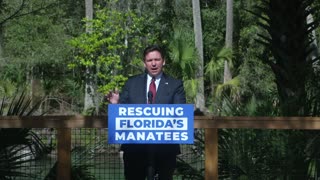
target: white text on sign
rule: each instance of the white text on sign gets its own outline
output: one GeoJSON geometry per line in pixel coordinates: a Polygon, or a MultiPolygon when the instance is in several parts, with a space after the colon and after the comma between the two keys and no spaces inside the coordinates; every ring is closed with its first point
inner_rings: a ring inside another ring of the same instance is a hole
{"type": "Polygon", "coordinates": [[[116,118],[116,130],[187,130],[188,125],[188,121],[187,118],[172,118],[160,117],[158,118],[138,118],[140,119],[134,118],[116,118]]]}

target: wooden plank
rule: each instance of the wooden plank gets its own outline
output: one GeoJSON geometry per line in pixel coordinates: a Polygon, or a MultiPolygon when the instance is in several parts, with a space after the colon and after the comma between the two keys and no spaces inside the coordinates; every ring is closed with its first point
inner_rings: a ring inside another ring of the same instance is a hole
{"type": "Polygon", "coordinates": [[[195,118],[194,126],[200,128],[241,128],[262,129],[320,129],[320,117],[228,117],[206,116],[202,117],[195,118]]]}
{"type": "Polygon", "coordinates": [[[320,117],[211,117],[205,116],[207,117],[200,117],[196,119],[194,123],[194,127],[203,128],[237,128],[264,129],[298,129],[315,130],[320,129],[320,117]]]}
{"type": "Polygon", "coordinates": [[[71,178],[71,129],[67,128],[59,128],[57,129],[58,147],[58,153],[57,176],[57,180],[70,180],[71,178]]]}
{"type": "Polygon", "coordinates": [[[205,129],[205,180],[218,180],[218,129],[205,129]]]}
{"type": "Polygon", "coordinates": [[[0,116],[0,128],[107,128],[107,116],[89,116],[75,115],[73,116],[20,116],[22,117],[14,116],[0,116]]]}
{"type": "MultiPolygon", "coordinates": [[[[194,128],[240,128],[263,129],[308,129],[313,130],[320,129],[320,117],[239,117],[228,117],[206,116],[194,116],[194,128]]],[[[74,116],[25,116],[21,117],[15,116],[0,116],[0,128],[107,128],[107,116],[86,116],[76,115],[74,116]]]]}
{"type": "MultiPolygon", "coordinates": [[[[228,117],[206,116],[195,116],[194,127],[197,128],[205,128],[205,148],[206,158],[205,163],[206,169],[205,173],[206,179],[218,179],[218,136],[217,129],[222,128],[236,128],[271,129],[308,129],[313,130],[320,129],[320,117],[228,117]]],[[[107,128],[107,116],[86,116],[77,115],[73,116],[24,116],[20,117],[16,116],[0,116],[0,128],[58,128],[58,179],[69,180],[71,171],[71,128],[107,128]]]]}

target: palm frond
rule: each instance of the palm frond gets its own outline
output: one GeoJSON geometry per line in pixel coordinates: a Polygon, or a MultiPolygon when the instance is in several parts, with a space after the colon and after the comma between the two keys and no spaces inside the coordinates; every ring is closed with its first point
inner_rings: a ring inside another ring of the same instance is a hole
{"type": "Polygon", "coordinates": [[[238,95],[239,90],[240,86],[238,85],[240,85],[239,76],[238,78],[237,76],[223,84],[219,84],[216,89],[215,93],[215,97],[219,97],[223,94],[222,93],[228,90],[230,91],[230,95],[233,97],[237,97],[238,95]]]}
{"type": "MultiPolygon", "coordinates": [[[[0,163],[0,179],[10,179],[20,177],[35,177],[35,174],[24,172],[20,169],[24,167],[29,163],[35,160],[39,156],[45,153],[47,149],[46,145],[43,143],[36,133],[35,133],[29,128],[2,128],[0,131],[0,158],[2,163],[0,163]]],[[[0,115],[5,116],[20,116],[31,115],[36,112],[39,106],[37,102],[35,106],[31,107],[31,99],[26,96],[24,92],[20,93],[16,93],[16,95],[11,98],[1,97],[2,99],[0,110],[0,115]]]]}
{"type": "Polygon", "coordinates": [[[218,81],[222,80],[222,76],[224,68],[224,62],[227,61],[231,69],[232,69],[233,65],[232,59],[233,53],[231,48],[227,48],[225,47],[221,49],[216,53],[216,54],[205,67],[205,75],[209,78],[211,82],[218,81]]]}

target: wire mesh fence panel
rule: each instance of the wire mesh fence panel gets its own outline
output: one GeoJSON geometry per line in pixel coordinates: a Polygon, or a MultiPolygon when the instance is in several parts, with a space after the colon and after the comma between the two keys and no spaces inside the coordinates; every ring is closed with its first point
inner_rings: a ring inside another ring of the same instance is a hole
{"type": "Polygon", "coordinates": [[[313,160],[319,159],[319,153],[320,132],[311,130],[272,130],[250,129],[219,129],[219,179],[303,179],[318,179],[319,166],[320,165],[313,160]]]}
{"type": "MultiPolygon", "coordinates": [[[[124,179],[123,158],[123,152],[120,152],[120,144],[108,144],[107,139],[107,129],[87,128],[78,128],[76,129],[72,129],[71,142],[72,179],[76,179],[80,176],[84,178],[100,180],[120,180],[124,179]]],[[[31,161],[27,161],[20,166],[18,171],[26,175],[24,176],[17,176],[12,179],[23,180],[30,180],[34,179],[39,180],[56,180],[57,144],[56,130],[51,128],[44,128],[42,129],[32,129],[45,146],[41,155],[35,148],[31,149],[27,148],[23,150],[19,153],[25,154],[21,160],[25,160],[29,159],[31,161]]],[[[185,168],[187,164],[191,164],[193,168],[198,169],[203,167],[203,159],[198,159],[193,155],[194,145],[181,145],[181,153],[178,157],[178,167],[176,171],[174,179],[178,180],[183,179],[189,179],[186,177],[193,177],[186,175],[191,172],[189,167],[185,168]]]]}
{"type": "MultiPolygon", "coordinates": [[[[12,168],[11,171],[16,174],[11,179],[22,180],[45,179],[48,174],[52,171],[57,160],[56,133],[53,128],[48,128],[38,129],[35,128],[30,130],[32,136],[33,137],[29,138],[31,145],[24,146],[20,146],[17,151],[13,150],[10,152],[14,152],[16,157],[15,159],[16,163],[19,163],[19,168],[12,168]],[[24,162],[20,164],[19,162],[24,162]]],[[[21,140],[17,139],[11,139],[11,141],[21,142],[21,140]]],[[[18,134],[17,137],[21,137],[18,134]]]]}
{"type": "Polygon", "coordinates": [[[124,179],[123,174],[123,168],[122,157],[120,151],[120,145],[110,144],[107,143],[107,129],[85,128],[79,129],[73,129],[72,134],[72,162],[73,166],[81,165],[88,166],[88,171],[95,179],[102,180],[107,180],[124,179]]]}
{"type": "Polygon", "coordinates": [[[181,154],[177,156],[177,166],[175,171],[175,175],[174,179],[179,180],[203,180],[204,178],[204,151],[199,152],[197,151],[198,147],[197,148],[195,144],[193,145],[187,144],[179,146],[181,147],[181,154]]]}
{"type": "MultiPolygon", "coordinates": [[[[239,179],[243,178],[252,179],[282,179],[287,176],[290,179],[317,179],[318,165],[320,134],[318,131],[295,130],[270,130],[248,129],[219,129],[219,179],[239,179]]],[[[76,129],[72,129],[71,141],[72,153],[72,179],[76,180],[80,177],[90,180],[120,180],[124,179],[124,173],[122,155],[119,144],[108,144],[107,140],[108,133],[107,129],[87,128],[80,128],[76,129]]],[[[16,175],[9,179],[24,180],[38,179],[45,180],[55,180],[56,174],[57,148],[56,129],[42,128],[44,129],[32,129],[34,136],[31,137],[32,142],[41,139],[41,143],[34,143],[30,146],[14,146],[14,148],[6,149],[6,154],[2,149],[1,156],[3,165],[5,155],[13,155],[11,160],[15,163],[20,162],[19,168],[12,168],[8,170],[16,175]]],[[[177,166],[173,180],[200,180],[204,179],[205,164],[204,143],[204,129],[195,129],[195,144],[187,145],[181,145],[181,154],[177,156],[177,166]]],[[[14,135],[19,137],[19,132],[14,135]]],[[[16,133],[10,131],[5,133],[16,133]]]]}
{"type": "MultiPolygon", "coordinates": [[[[90,170],[89,172],[93,174],[95,179],[100,180],[120,180],[124,179],[124,174],[122,154],[119,150],[120,150],[120,144],[108,144],[107,139],[107,129],[92,129],[82,128],[80,129],[73,129],[72,134],[72,151],[73,156],[72,161],[73,165],[80,164],[88,166],[90,170]]],[[[196,156],[194,154],[196,149],[194,145],[181,145],[181,153],[178,157],[177,169],[175,173],[174,180],[184,180],[191,179],[189,180],[203,179],[204,159],[203,152],[196,156]]]]}

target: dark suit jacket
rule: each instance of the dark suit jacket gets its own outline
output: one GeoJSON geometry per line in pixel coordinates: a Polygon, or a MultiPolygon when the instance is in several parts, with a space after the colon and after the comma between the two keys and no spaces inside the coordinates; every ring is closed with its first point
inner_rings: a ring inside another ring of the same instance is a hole
{"type": "MultiPolygon", "coordinates": [[[[173,78],[163,73],[157,91],[156,95],[155,104],[185,104],[186,102],[185,93],[182,81],[173,78]]],[[[147,104],[147,91],[146,93],[147,85],[147,73],[142,74],[130,77],[123,88],[120,97],[120,104],[147,104]]],[[[167,152],[179,154],[180,152],[180,148],[178,144],[157,144],[153,145],[137,144],[125,144],[121,146],[122,150],[126,152],[146,152],[151,150],[155,152],[167,152]]]]}

